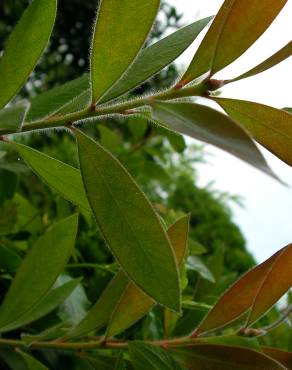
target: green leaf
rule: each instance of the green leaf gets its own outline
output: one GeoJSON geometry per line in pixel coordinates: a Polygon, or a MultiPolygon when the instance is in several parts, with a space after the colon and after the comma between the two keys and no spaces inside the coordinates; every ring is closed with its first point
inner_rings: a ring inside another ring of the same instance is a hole
{"type": "Polygon", "coordinates": [[[84,75],[65,84],[54,88],[48,91],[38,95],[31,100],[31,107],[26,117],[28,122],[43,119],[54,114],[56,114],[61,110],[66,108],[71,102],[75,102],[75,100],[89,88],[89,80],[88,75],[84,75]]]}
{"type": "Polygon", "coordinates": [[[85,210],[90,212],[91,210],[86,195],[79,170],[29,147],[15,142],[10,142],[18,151],[26,162],[39,177],[49,186],[58,192],[66,199],[85,210]]]}
{"type": "MultiPolygon", "coordinates": [[[[142,291],[136,287],[134,283],[130,282],[125,288],[119,299],[111,316],[110,322],[107,331],[107,336],[109,337],[114,336],[122,332],[134,324],[151,310],[155,304],[155,301],[148,296],[142,291]]],[[[175,253],[178,265],[181,266],[183,262],[186,253],[189,227],[189,215],[179,218],[174,224],[170,226],[167,232],[175,253]]]]}
{"type": "Polygon", "coordinates": [[[209,71],[211,75],[222,69],[231,63],[243,54],[265,31],[273,21],[288,0],[269,0],[265,1],[251,0],[241,1],[243,0],[225,0],[225,1],[214,20],[208,32],[203,40],[188,69],[181,79],[181,85],[184,85],[209,71]]]}
{"type": "Polygon", "coordinates": [[[20,256],[17,253],[1,244],[0,245],[0,270],[2,270],[15,271],[19,266],[22,260],[20,256]]]}
{"type": "Polygon", "coordinates": [[[112,152],[117,152],[122,148],[121,139],[119,136],[119,133],[105,126],[99,125],[97,127],[100,133],[100,141],[101,145],[105,147],[107,149],[112,152]]]}
{"type": "Polygon", "coordinates": [[[251,307],[250,314],[248,318],[247,325],[249,325],[256,321],[268,310],[291,288],[292,284],[291,268],[292,258],[292,244],[289,245],[276,254],[275,260],[274,260],[266,274],[254,298],[254,301],[251,307]]]}
{"type": "Polygon", "coordinates": [[[107,356],[94,356],[96,357],[90,356],[84,356],[85,359],[92,365],[95,370],[112,370],[115,368],[116,362],[116,358],[107,356]]]}
{"type": "Polygon", "coordinates": [[[122,78],[105,94],[101,101],[103,103],[118,97],[140,85],[172,62],[187,49],[212,18],[213,17],[208,17],[193,23],[187,26],[182,28],[161,40],[141,51],[141,52],[122,78]]]}
{"type": "Polygon", "coordinates": [[[66,283],[59,287],[55,288],[51,290],[36,304],[28,311],[18,319],[10,324],[0,329],[0,333],[11,331],[29,324],[45,316],[52,311],[57,308],[60,304],[64,302],[67,297],[73,292],[78,285],[81,279],[75,279],[66,283]]]}
{"type": "Polygon", "coordinates": [[[195,256],[189,256],[187,260],[186,267],[189,270],[197,272],[202,278],[207,280],[213,283],[215,283],[215,279],[213,275],[206,265],[201,261],[199,257],[195,256]]]}
{"type": "Polygon", "coordinates": [[[233,118],[240,124],[247,129],[256,141],[289,165],[292,166],[292,153],[291,149],[292,131],[292,114],[278,109],[261,104],[247,101],[222,98],[216,98],[216,102],[233,118]]]}
{"type": "Polygon", "coordinates": [[[54,24],[57,4],[57,0],[33,0],[26,10],[9,38],[3,55],[0,61],[0,108],[4,107],[17,93],[26,81],[45,49],[49,40],[52,30],[54,24]]]}
{"type": "Polygon", "coordinates": [[[283,351],[279,349],[266,347],[263,347],[263,352],[268,356],[272,358],[280,363],[288,369],[292,369],[292,353],[290,352],[283,351]]]}
{"type": "Polygon", "coordinates": [[[2,361],[1,364],[2,366],[2,363],[7,364],[9,369],[14,370],[28,370],[22,358],[22,356],[13,349],[6,348],[8,349],[0,349],[0,360],[2,361]]]}
{"type": "Polygon", "coordinates": [[[12,107],[7,108],[0,110],[0,134],[4,134],[7,132],[16,132],[20,130],[23,122],[27,113],[29,107],[29,103],[24,102],[16,104],[12,107]]]}
{"type": "Polygon", "coordinates": [[[124,273],[121,271],[115,275],[104,291],[101,296],[93,306],[86,316],[81,321],[72,331],[68,333],[68,336],[73,337],[77,337],[95,330],[97,330],[106,325],[109,320],[112,313],[119,299],[129,283],[129,280],[124,273]]]}
{"type": "Polygon", "coordinates": [[[84,134],[76,130],[79,152],[80,166],[84,184],[94,215],[102,233],[109,247],[118,261],[129,276],[140,288],[158,302],[172,309],[179,311],[180,307],[180,288],[178,271],[171,244],[155,211],[143,193],[123,166],[108,152],[104,148],[84,134]]]}
{"type": "Polygon", "coordinates": [[[102,96],[124,73],[133,62],[143,45],[150,31],[157,13],[160,4],[160,0],[147,0],[147,6],[139,0],[126,0],[122,1],[116,0],[102,0],[100,3],[93,37],[91,58],[92,104],[96,103],[102,96]]]}
{"type": "Polygon", "coordinates": [[[141,342],[129,342],[129,349],[130,357],[134,366],[136,370],[186,370],[182,365],[178,364],[170,354],[161,348],[148,344],[141,342]]]}
{"type": "Polygon", "coordinates": [[[233,284],[220,298],[206,316],[195,332],[197,335],[223,327],[243,315],[252,305],[256,295],[266,275],[280,252],[278,253],[246,273],[233,284]]]}
{"type": "Polygon", "coordinates": [[[153,118],[170,129],[216,146],[224,150],[257,168],[276,179],[278,179],[269,167],[261,153],[255,144],[245,130],[229,117],[209,107],[193,103],[171,103],[153,102],[153,118]]]}
{"type": "Polygon", "coordinates": [[[75,243],[76,234],[77,232],[78,216],[74,215],[61,221],[54,225],[41,237],[36,242],[26,257],[18,270],[0,309],[0,326],[1,328],[17,320],[39,302],[43,299],[61,272],[70,256],[75,243]]]}
{"type": "Polygon", "coordinates": [[[21,351],[18,351],[18,352],[22,357],[27,367],[27,370],[49,370],[49,369],[33,357],[29,355],[28,354],[21,351]]]}
{"type": "Polygon", "coordinates": [[[205,344],[200,344],[196,345],[193,345],[186,348],[174,349],[172,352],[175,358],[190,370],[232,370],[236,369],[253,370],[260,370],[264,369],[275,370],[287,370],[286,368],[267,356],[259,352],[246,348],[219,345],[205,344]]]}
{"type": "Polygon", "coordinates": [[[241,80],[255,75],[263,72],[271,68],[280,63],[291,56],[292,54],[292,41],[291,41],[270,57],[255,67],[237,77],[227,81],[229,83],[241,80]]]}

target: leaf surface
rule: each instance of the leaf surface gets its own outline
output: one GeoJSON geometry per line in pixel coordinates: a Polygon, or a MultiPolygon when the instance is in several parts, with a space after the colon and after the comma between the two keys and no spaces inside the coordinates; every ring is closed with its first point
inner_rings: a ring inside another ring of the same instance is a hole
{"type": "MultiPolygon", "coordinates": [[[[138,288],[136,286],[133,282],[129,282],[116,305],[107,330],[107,336],[110,337],[114,336],[122,332],[134,324],[148,313],[152,309],[156,302],[138,288]]],[[[169,227],[167,232],[175,253],[178,265],[181,266],[186,253],[189,227],[189,215],[182,217],[169,227]]]]}
{"type": "Polygon", "coordinates": [[[47,293],[45,297],[17,320],[6,326],[0,329],[0,333],[11,331],[29,324],[45,316],[52,311],[57,308],[60,304],[64,302],[67,297],[72,293],[79,283],[81,279],[75,279],[66,283],[59,287],[53,289],[47,293]]]}
{"type": "Polygon", "coordinates": [[[138,370],[185,370],[185,368],[174,360],[174,358],[167,352],[159,347],[148,344],[141,342],[130,342],[129,346],[129,350],[130,356],[135,369],[138,370]]]}
{"type": "Polygon", "coordinates": [[[267,149],[289,165],[292,166],[292,152],[291,148],[292,132],[292,114],[272,107],[257,103],[248,101],[222,98],[216,98],[217,103],[235,120],[249,131],[253,138],[267,149]]]}
{"type": "Polygon", "coordinates": [[[276,258],[274,262],[271,266],[258,290],[253,302],[247,324],[249,325],[257,320],[268,310],[289,290],[292,285],[291,267],[292,261],[292,244],[289,245],[276,254],[276,258]]]}
{"type": "Polygon", "coordinates": [[[55,190],[59,193],[66,199],[76,205],[87,211],[91,211],[84,188],[80,172],[79,170],[34,149],[19,143],[13,142],[11,143],[31,168],[47,185],[55,190]]]}
{"type": "Polygon", "coordinates": [[[107,92],[101,100],[101,103],[111,100],[122,95],[140,85],[172,62],[187,49],[211,19],[211,17],[208,17],[193,23],[187,26],[182,28],[170,35],[141,51],[141,52],[122,78],[107,92]]]}
{"type": "Polygon", "coordinates": [[[31,4],[28,6],[8,40],[2,57],[0,60],[0,108],[4,107],[17,93],[26,81],[43,53],[49,40],[55,20],[57,0],[33,0],[31,4]]]}
{"type": "Polygon", "coordinates": [[[24,102],[25,103],[19,103],[16,105],[12,107],[7,108],[0,110],[0,134],[4,134],[7,132],[16,132],[20,130],[25,117],[28,110],[29,106],[28,104],[24,102]]]}
{"type": "Polygon", "coordinates": [[[33,357],[24,352],[20,351],[17,352],[22,356],[22,357],[24,361],[27,368],[27,370],[49,370],[49,369],[33,357]]]}
{"type": "Polygon", "coordinates": [[[210,71],[211,76],[231,63],[243,54],[265,31],[273,21],[288,0],[268,0],[263,2],[256,0],[225,0],[205,37],[199,47],[188,69],[182,78],[183,85],[210,71]]]}
{"type": "Polygon", "coordinates": [[[249,271],[241,277],[224,293],[202,321],[196,331],[197,335],[219,328],[223,327],[238,318],[249,309],[250,309],[254,301],[255,297],[269,270],[281,252],[279,252],[267,260],[249,271]]]}
{"type": "Polygon", "coordinates": [[[232,370],[236,369],[253,370],[260,370],[264,369],[275,370],[287,370],[284,366],[265,355],[259,352],[247,348],[207,344],[196,345],[190,346],[186,349],[176,349],[172,351],[173,355],[185,366],[190,370],[206,370],[204,369],[213,370],[232,370]]]}
{"type": "Polygon", "coordinates": [[[277,179],[276,175],[272,172],[261,153],[245,130],[229,117],[209,107],[193,103],[170,103],[154,102],[152,106],[153,108],[153,118],[171,130],[175,131],[216,146],[224,150],[257,168],[269,175],[277,179]]]}
{"type": "Polygon", "coordinates": [[[76,214],[55,224],[42,236],[37,240],[17,271],[16,275],[6,295],[3,303],[0,309],[0,327],[2,328],[17,320],[39,302],[43,299],[63,269],[72,252],[74,246],[77,231],[78,217],[76,214]]]}
{"type": "Polygon", "coordinates": [[[288,369],[292,369],[292,353],[290,352],[283,351],[279,349],[274,348],[264,347],[263,350],[264,353],[268,356],[272,358],[280,363],[288,369]]]}
{"type": "Polygon", "coordinates": [[[72,102],[75,102],[74,97],[75,99],[86,91],[89,87],[89,77],[86,75],[83,76],[68,82],[63,85],[54,88],[50,90],[38,95],[31,99],[31,106],[27,116],[27,121],[33,121],[43,119],[57,112],[62,109],[65,109],[66,105],[72,102]]]}
{"type": "Polygon", "coordinates": [[[175,310],[180,310],[180,288],[178,270],[171,244],[155,211],[145,196],[123,166],[105,149],[80,131],[75,130],[79,148],[79,155],[81,172],[87,195],[97,222],[104,237],[109,247],[118,261],[129,276],[140,288],[158,302],[175,310]]]}
{"type": "Polygon", "coordinates": [[[147,6],[140,0],[101,0],[99,6],[92,44],[91,61],[92,102],[96,103],[102,96],[124,73],[133,62],[143,45],[151,29],[160,4],[160,0],[147,0],[147,6]]]}
{"type": "Polygon", "coordinates": [[[291,56],[292,54],[292,41],[288,43],[282,48],[270,57],[255,67],[239,76],[228,81],[229,82],[233,82],[237,81],[256,75],[265,71],[275,66],[291,56]]]}

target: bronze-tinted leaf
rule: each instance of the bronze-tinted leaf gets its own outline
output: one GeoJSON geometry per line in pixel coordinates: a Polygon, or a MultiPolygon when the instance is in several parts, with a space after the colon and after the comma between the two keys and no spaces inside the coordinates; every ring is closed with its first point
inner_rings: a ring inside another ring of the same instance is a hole
{"type": "Polygon", "coordinates": [[[280,350],[281,349],[267,347],[263,347],[262,349],[265,354],[270,357],[274,359],[283,365],[288,369],[292,369],[292,353],[280,350]]]}

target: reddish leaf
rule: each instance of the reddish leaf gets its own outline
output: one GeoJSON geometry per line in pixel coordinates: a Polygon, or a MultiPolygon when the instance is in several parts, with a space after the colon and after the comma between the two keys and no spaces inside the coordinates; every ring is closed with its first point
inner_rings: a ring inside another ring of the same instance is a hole
{"type": "Polygon", "coordinates": [[[277,258],[281,254],[282,250],[281,250],[264,262],[246,273],[227,290],[217,302],[204,319],[195,332],[196,336],[197,335],[225,326],[239,317],[247,311],[252,305],[256,295],[266,275],[277,258]]]}
{"type": "Polygon", "coordinates": [[[292,353],[273,348],[265,347],[264,346],[263,351],[267,356],[268,356],[274,359],[283,365],[288,369],[292,369],[292,353]]]}

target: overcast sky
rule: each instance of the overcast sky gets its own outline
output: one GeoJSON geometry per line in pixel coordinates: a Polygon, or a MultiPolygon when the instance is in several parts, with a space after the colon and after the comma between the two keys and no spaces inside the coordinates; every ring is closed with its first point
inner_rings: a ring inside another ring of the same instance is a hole
{"type": "MultiPolygon", "coordinates": [[[[274,156],[263,149],[262,150],[269,163],[274,170],[285,182],[290,184],[291,188],[286,188],[267,176],[220,150],[206,145],[206,150],[212,154],[208,165],[195,166],[199,169],[200,184],[204,185],[215,179],[215,188],[242,196],[245,200],[245,209],[236,206],[232,206],[235,220],[243,232],[248,242],[248,247],[253,253],[258,261],[262,261],[281,248],[292,241],[292,169],[283,163],[274,156]]],[[[292,57],[272,69],[255,77],[249,78],[225,87],[222,91],[222,96],[238,98],[259,102],[279,108],[286,106],[292,106],[292,57]]],[[[288,0],[287,4],[266,33],[237,61],[216,75],[217,78],[227,78],[234,77],[251,68],[274,53],[292,39],[292,0],[288,0]]],[[[169,0],[184,16],[182,22],[189,23],[196,19],[215,14],[223,2],[222,0],[169,0]]],[[[198,41],[178,60],[180,64],[186,66],[197,47],[198,41]]]]}

